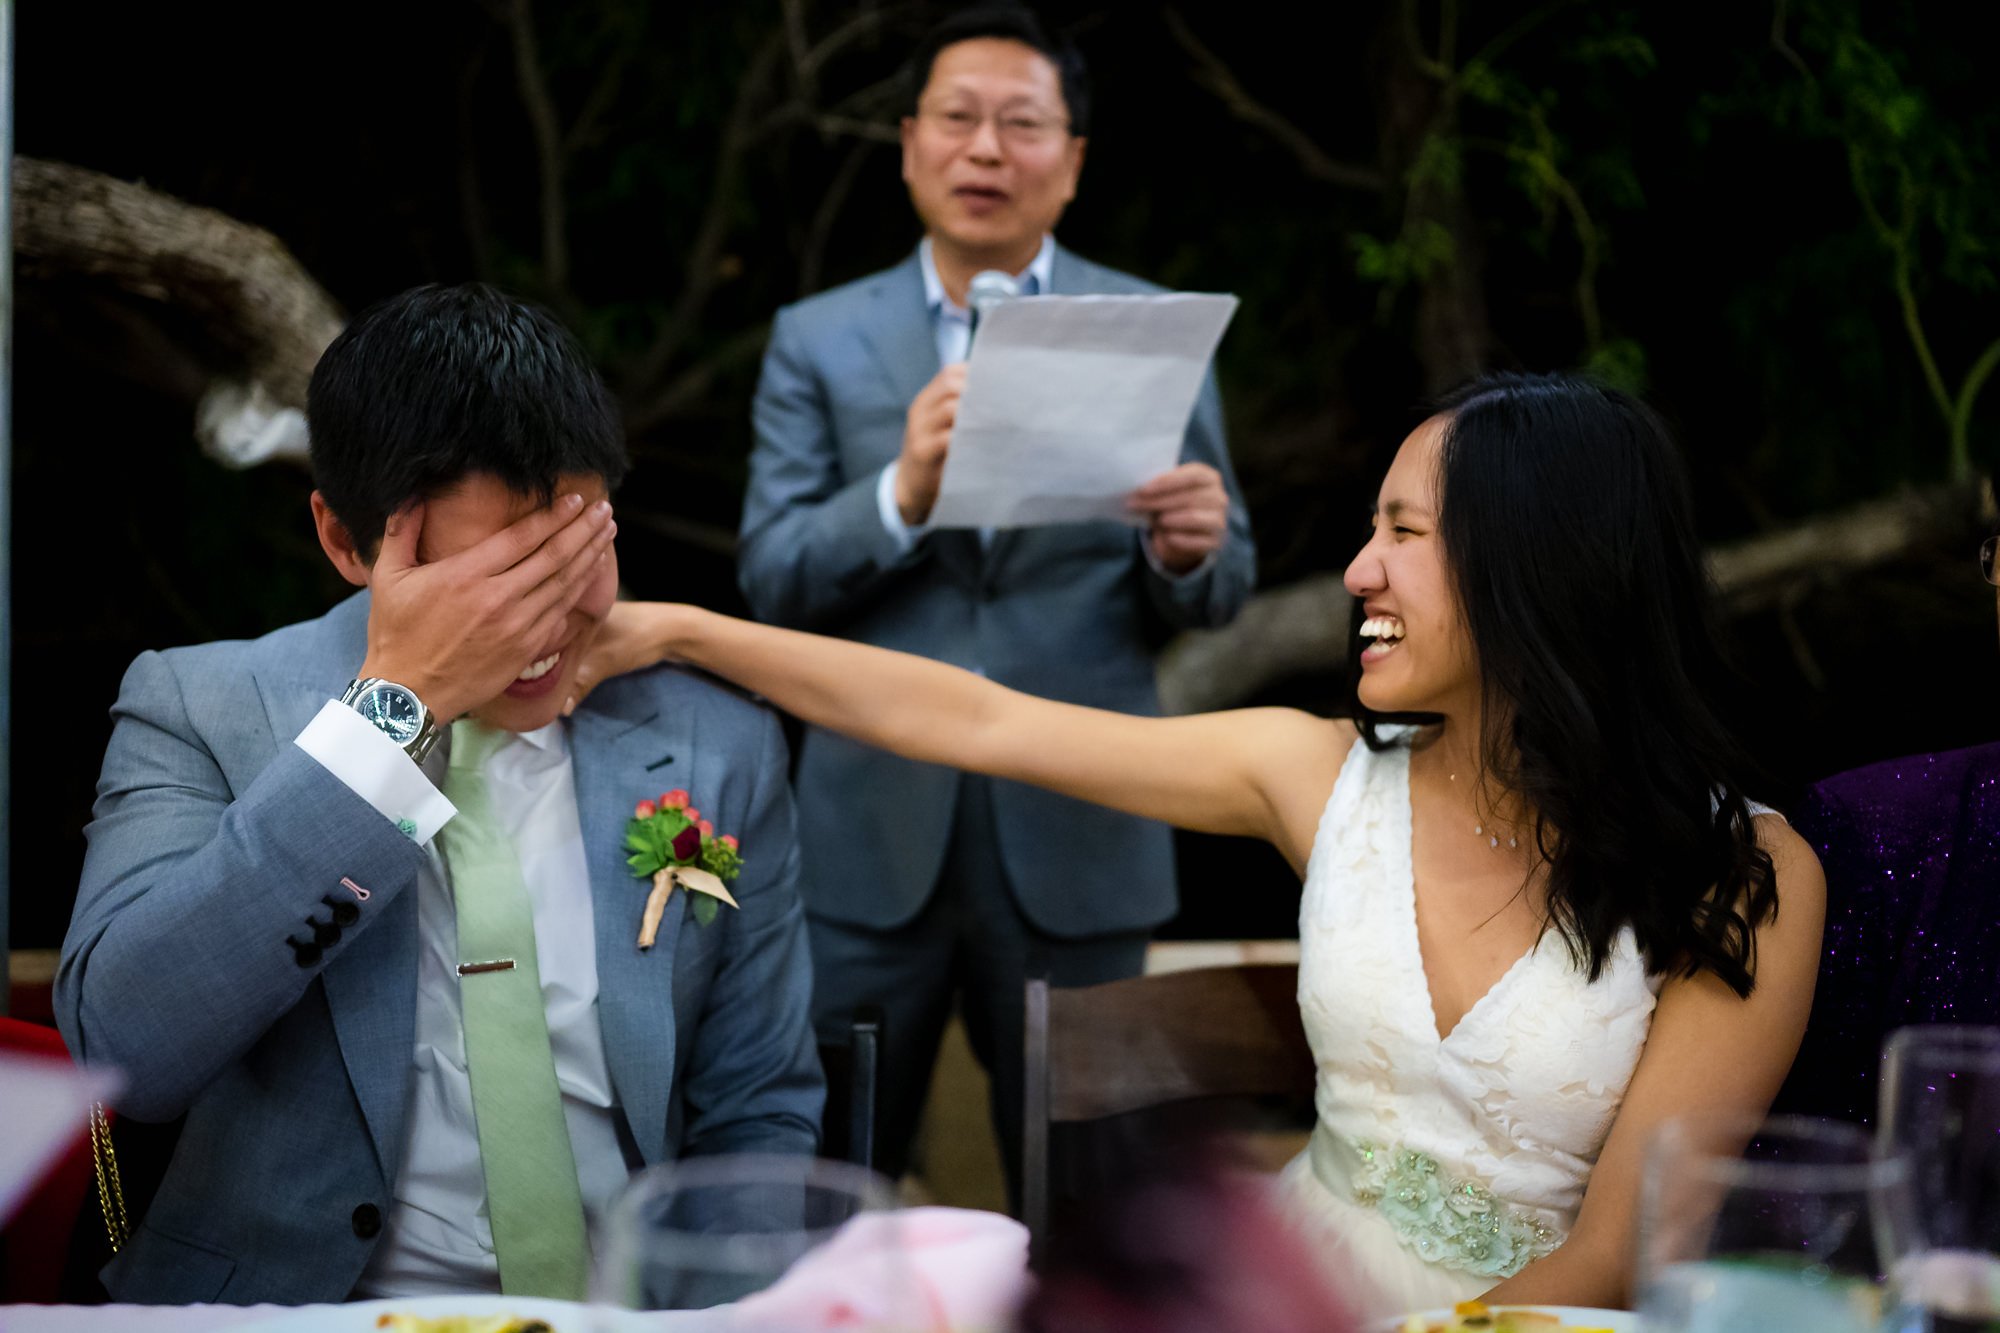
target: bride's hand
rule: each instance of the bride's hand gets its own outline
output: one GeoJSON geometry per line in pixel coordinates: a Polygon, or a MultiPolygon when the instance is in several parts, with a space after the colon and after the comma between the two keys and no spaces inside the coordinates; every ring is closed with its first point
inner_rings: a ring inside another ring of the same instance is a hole
{"type": "Polygon", "coordinates": [[[672,660],[669,626],[675,606],[661,603],[616,601],[584,652],[563,711],[566,717],[600,684],[614,677],[672,660]]]}

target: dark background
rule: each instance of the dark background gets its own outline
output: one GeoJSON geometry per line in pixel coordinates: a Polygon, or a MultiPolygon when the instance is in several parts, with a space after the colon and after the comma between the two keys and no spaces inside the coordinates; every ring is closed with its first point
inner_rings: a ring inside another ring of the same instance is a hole
{"type": "MultiPolygon", "coordinates": [[[[1976,400],[1958,459],[1911,333],[1920,331],[1949,398],[2000,331],[1990,239],[2000,234],[1993,99],[1977,5],[1809,3],[1350,4],[1305,17],[1293,7],[1191,0],[1176,7],[1061,3],[1043,9],[1091,58],[1098,106],[1081,193],[1059,232],[1072,249],[1175,287],[1238,292],[1245,303],[1218,356],[1236,459],[1253,512],[1266,588],[1339,569],[1359,544],[1375,482],[1425,394],[1478,365],[1587,368],[1646,394],[1674,422],[1690,458],[1705,537],[1726,544],[1909,487],[1971,486],[2000,452],[2000,399],[1976,400]]],[[[637,466],[620,502],[622,568],[631,591],[739,609],[730,554],[749,444],[747,411],[765,324],[781,303],[898,261],[918,237],[897,173],[895,69],[938,4],[438,4],[27,6],[18,15],[18,151],[130,179],[271,230],[349,311],[415,283],[484,277],[553,305],[584,337],[626,405],[637,466]],[[561,148],[540,152],[531,109],[540,97],[561,148]],[[548,201],[560,201],[565,243],[549,245],[548,201]]],[[[53,947],[66,924],[110,702],[125,664],[142,649],[257,633],[320,611],[345,590],[316,550],[300,468],[225,469],[196,448],[187,361],[227,372],[230,359],[186,311],[81,277],[41,274],[20,284],[16,345],[12,943],[53,947]]],[[[1778,604],[1730,622],[1744,689],[1728,702],[1780,790],[1876,758],[2000,737],[1993,596],[1971,564],[1979,523],[1941,520],[1935,535],[1855,576],[1801,578],[1778,604]]],[[[1187,839],[1182,934],[1290,934],[1297,886],[1266,848],[1187,839]]],[[[1332,671],[1288,681],[1265,698],[1330,712],[1344,703],[1332,671]]]]}

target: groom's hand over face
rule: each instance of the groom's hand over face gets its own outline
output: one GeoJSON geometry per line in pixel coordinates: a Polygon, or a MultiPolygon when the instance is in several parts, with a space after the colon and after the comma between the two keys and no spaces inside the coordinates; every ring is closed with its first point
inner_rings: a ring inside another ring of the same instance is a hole
{"type": "Polygon", "coordinates": [[[581,495],[568,493],[464,549],[425,564],[417,555],[425,507],[420,503],[390,516],[372,572],[367,655],[359,674],[393,681],[412,689],[443,725],[501,693],[560,633],[565,620],[610,549],[614,530],[608,500],[586,505],[581,495]]]}

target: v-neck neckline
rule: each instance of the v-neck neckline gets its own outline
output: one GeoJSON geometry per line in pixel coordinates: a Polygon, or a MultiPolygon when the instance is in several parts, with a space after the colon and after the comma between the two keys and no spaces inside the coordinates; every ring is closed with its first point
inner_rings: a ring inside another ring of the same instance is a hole
{"type": "Polygon", "coordinates": [[[1401,842],[1406,851],[1401,898],[1408,946],[1416,977],[1420,980],[1421,1015],[1424,1033],[1435,1049],[1442,1049],[1484,1010],[1491,1006],[1533,959],[1543,941],[1539,936],[1460,1016],[1449,1032],[1440,1030],[1431,978],[1423,950],[1416,909],[1414,817],[1410,780],[1410,750],[1405,746],[1401,751],[1400,811],[1403,821],[1401,842]]]}

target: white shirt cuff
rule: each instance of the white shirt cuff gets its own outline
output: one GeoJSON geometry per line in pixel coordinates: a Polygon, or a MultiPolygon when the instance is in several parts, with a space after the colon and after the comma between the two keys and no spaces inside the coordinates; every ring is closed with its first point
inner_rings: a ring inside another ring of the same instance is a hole
{"type": "Polygon", "coordinates": [[[929,529],[927,524],[909,525],[902,520],[895,498],[895,486],[899,463],[893,460],[880,474],[877,487],[877,500],[878,512],[882,525],[902,553],[907,553],[929,529]]]}
{"type": "Polygon", "coordinates": [[[349,707],[330,699],[294,742],[413,841],[423,845],[458,812],[452,804],[399,745],[349,707]]]}

